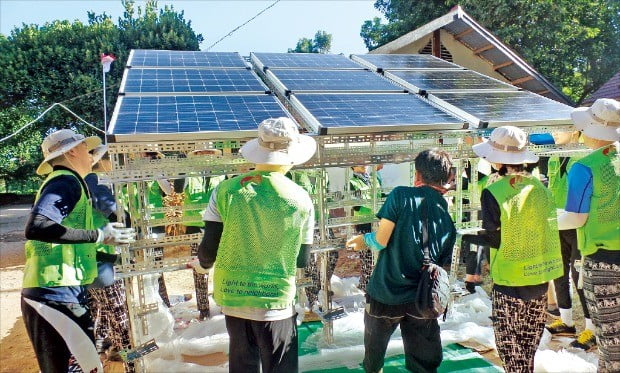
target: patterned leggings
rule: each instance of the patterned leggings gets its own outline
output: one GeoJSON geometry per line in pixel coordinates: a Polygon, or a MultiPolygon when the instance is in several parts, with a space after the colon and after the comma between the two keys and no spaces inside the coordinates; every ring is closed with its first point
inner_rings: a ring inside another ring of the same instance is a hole
{"type": "MultiPolygon", "coordinates": [[[[318,264],[318,254],[312,253],[308,264],[304,270],[306,276],[312,278],[312,285],[305,288],[306,294],[309,304],[310,309],[312,309],[312,305],[318,301],[318,294],[322,287],[320,273],[320,267],[318,264]]],[[[335,268],[339,257],[338,251],[330,251],[327,255],[328,259],[327,272],[327,278],[331,280],[335,268]]]]}
{"type": "MultiPolygon", "coordinates": [[[[95,321],[95,336],[97,340],[109,339],[117,350],[130,349],[131,345],[129,332],[130,326],[127,309],[125,288],[122,280],[117,280],[112,285],[102,288],[93,288],[88,290],[91,312],[92,316],[95,321]]],[[[125,364],[125,372],[134,372],[133,364],[125,364]]]]}
{"type": "Polygon", "coordinates": [[[547,295],[528,301],[524,301],[493,290],[492,295],[492,317],[496,344],[498,353],[503,363],[506,373],[525,373],[534,371],[534,357],[544,330],[546,315],[547,295]]]}
{"type": "Polygon", "coordinates": [[[359,256],[361,260],[362,265],[361,266],[361,270],[359,283],[358,288],[365,292],[368,282],[373,270],[374,265],[373,260],[373,255],[372,250],[367,249],[359,251],[359,256]]]}
{"type": "MultiPolygon", "coordinates": [[[[210,312],[208,294],[208,276],[205,274],[200,274],[194,270],[193,271],[194,284],[196,295],[197,307],[200,314],[199,319],[204,320],[210,316],[210,312]]],[[[197,255],[198,248],[198,244],[191,244],[191,255],[197,255]]]]}
{"type": "Polygon", "coordinates": [[[583,288],[588,309],[595,327],[599,357],[598,372],[620,372],[620,265],[597,261],[586,257],[583,267],[584,273],[584,283],[583,288]]]}

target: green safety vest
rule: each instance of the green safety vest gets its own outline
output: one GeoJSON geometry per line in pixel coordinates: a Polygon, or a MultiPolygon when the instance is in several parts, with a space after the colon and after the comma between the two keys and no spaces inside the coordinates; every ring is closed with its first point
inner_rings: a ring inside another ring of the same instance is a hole
{"type": "Polygon", "coordinates": [[[619,251],[620,244],[620,171],[614,167],[613,162],[620,162],[619,156],[614,145],[610,144],[595,151],[577,162],[589,168],[593,177],[593,188],[589,214],[585,225],[577,229],[579,251],[585,256],[590,255],[601,249],[619,251]]]}
{"type": "Polygon", "coordinates": [[[499,248],[491,248],[490,256],[491,268],[491,276],[495,284],[509,286],[521,286],[542,284],[563,275],[563,271],[556,211],[550,191],[535,176],[507,175],[486,187],[498,202],[501,214],[501,242],[499,248]]]}
{"type": "Polygon", "coordinates": [[[289,307],[293,304],[295,293],[296,260],[303,239],[301,227],[311,218],[312,204],[307,192],[282,174],[276,172],[254,171],[221,182],[216,193],[216,205],[224,225],[215,264],[214,279],[214,299],[220,306],[261,308],[266,309],[281,309],[289,307]]]}
{"type": "MultiPolygon", "coordinates": [[[[157,181],[153,180],[147,182],[148,193],[147,197],[148,203],[148,208],[152,209],[153,208],[159,208],[163,207],[163,192],[160,187],[157,181]]],[[[157,213],[152,213],[150,216],[154,219],[163,219],[165,215],[162,211],[157,213]]]]}
{"type": "MultiPolygon", "coordinates": [[[[97,243],[61,244],[50,243],[33,240],[28,240],[25,245],[25,251],[26,261],[24,271],[23,288],[44,287],[74,286],[91,284],[97,275],[96,250],[97,243]]],[[[73,210],[60,222],[64,226],[79,229],[95,229],[93,222],[93,209],[84,189],[80,188],[82,192],[80,198],[73,210]]],[[[41,191],[46,184],[54,178],[63,175],[75,176],[72,172],[65,170],[55,170],[47,177],[37,193],[35,201],[39,199],[41,191]]]]}
{"type": "Polygon", "coordinates": [[[183,224],[187,226],[191,226],[204,227],[204,223],[202,219],[202,214],[205,208],[199,209],[186,210],[189,207],[204,204],[208,204],[212,191],[226,176],[213,176],[209,177],[209,186],[206,185],[206,181],[207,177],[190,177],[186,178],[186,184],[184,190],[185,195],[184,200],[184,218],[191,218],[191,221],[185,221],[183,224]]]}
{"type": "MultiPolygon", "coordinates": [[[[361,191],[361,200],[368,201],[370,202],[372,198],[371,191],[371,185],[367,185],[363,180],[356,177],[351,177],[350,182],[350,187],[352,191],[361,191]]],[[[361,216],[374,215],[372,208],[363,205],[356,211],[354,211],[354,216],[361,216]]],[[[371,177],[371,183],[375,183],[377,191],[377,198],[380,198],[381,195],[380,190],[380,185],[379,181],[371,177]]]]}
{"type": "Polygon", "coordinates": [[[553,156],[549,158],[548,165],[548,186],[554,197],[556,208],[565,208],[568,191],[568,180],[567,175],[569,170],[576,161],[574,158],[569,158],[565,174],[561,175],[561,164],[559,156],[553,156]]]}

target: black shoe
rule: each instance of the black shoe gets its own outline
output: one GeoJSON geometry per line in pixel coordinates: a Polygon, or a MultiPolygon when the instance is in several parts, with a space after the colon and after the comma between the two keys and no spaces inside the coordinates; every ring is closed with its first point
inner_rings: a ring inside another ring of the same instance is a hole
{"type": "Polygon", "coordinates": [[[570,344],[571,347],[579,348],[589,352],[591,350],[598,345],[597,344],[596,338],[590,329],[586,329],[580,333],[576,340],[572,341],[570,344]]]}

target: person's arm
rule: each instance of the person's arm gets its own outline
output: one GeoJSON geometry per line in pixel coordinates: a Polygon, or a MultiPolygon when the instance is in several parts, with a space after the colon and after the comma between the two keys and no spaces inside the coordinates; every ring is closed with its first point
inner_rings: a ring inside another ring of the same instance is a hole
{"type": "Polygon", "coordinates": [[[489,246],[495,248],[499,248],[501,241],[501,213],[499,207],[499,205],[491,193],[486,189],[484,189],[481,194],[481,204],[482,212],[481,216],[482,220],[482,226],[483,230],[476,235],[467,234],[462,236],[462,245],[464,248],[468,244],[473,244],[481,246],[489,246]]]}
{"type": "Polygon", "coordinates": [[[308,215],[302,227],[301,233],[302,235],[302,243],[299,250],[296,262],[296,268],[305,268],[309,262],[311,251],[312,244],[314,239],[315,219],[315,215],[314,206],[311,199],[309,194],[306,201],[308,210],[308,215]]]}
{"type": "Polygon", "coordinates": [[[593,191],[592,187],[593,178],[590,169],[576,162],[570,169],[568,175],[568,187],[567,200],[564,212],[560,213],[558,217],[558,230],[566,230],[579,228],[586,224],[589,214],[591,199],[593,191]]]}
{"type": "Polygon", "coordinates": [[[64,226],[55,222],[42,214],[31,213],[27,222],[25,229],[25,237],[29,240],[61,244],[84,243],[92,243],[97,242],[99,233],[98,230],[77,229],[64,226]]]}
{"type": "Polygon", "coordinates": [[[312,244],[302,244],[296,261],[296,268],[305,268],[308,264],[310,257],[312,244]]]}
{"type": "Polygon", "coordinates": [[[99,233],[96,229],[90,230],[67,227],[60,224],[73,210],[79,201],[82,191],[81,183],[74,176],[59,176],[49,181],[42,190],[39,197],[32,209],[25,227],[25,237],[30,240],[53,243],[92,243],[97,241],[99,233]]]}
{"type": "Polygon", "coordinates": [[[197,256],[201,267],[205,269],[210,269],[215,262],[223,229],[223,222],[205,221],[205,225],[203,238],[198,248],[197,256]]]}

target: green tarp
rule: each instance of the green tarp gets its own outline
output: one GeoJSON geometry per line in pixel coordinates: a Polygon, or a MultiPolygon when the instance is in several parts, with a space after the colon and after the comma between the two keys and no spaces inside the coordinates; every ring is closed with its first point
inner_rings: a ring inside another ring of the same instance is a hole
{"type": "MultiPolygon", "coordinates": [[[[444,347],[443,352],[443,361],[441,366],[439,367],[438,372],[461,372],[463,373],[502,372],[503,370],[495,366],[475,352],[456,344],[452,344],[444,347]]],[[[300,356],[317,354],[316,348],[305,343],[309,336],[315,333],[322,333],[322,326],[321,322],[314,322],[312,323],[304,323],[299,328],[299,343],[300,347],[299,352],[300,356]]],[[[399,354],[385,359],[384,373],[407,372],[403,354],[399,354]]],[[[348,373],[363,372],[360,361],[359,367],[351,369],[344,367],[336,367],[328,369],[305,371],[309,373],[348,373]]]]}

